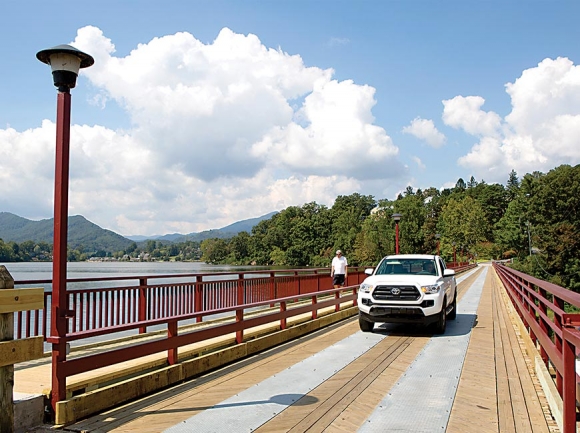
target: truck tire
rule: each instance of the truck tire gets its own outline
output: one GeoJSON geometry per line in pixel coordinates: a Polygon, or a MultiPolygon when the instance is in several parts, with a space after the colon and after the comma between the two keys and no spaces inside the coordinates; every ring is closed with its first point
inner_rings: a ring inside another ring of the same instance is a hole
{"type": "Polygon", "coordinates": [[[444,334],[446,327],[447,317],[445,304],[446,306],[446,300],[444,300],[443,306],[438,318],[437,322],[435,324],[435,333],[438,334],[444,334]]]}
{"type": "Polygon", "coordinates": [[[362,332],[372,332],[374,327],[374,323],[372,322],[370,322],[363,318],[362,315],[359,314],[359,326],[362,332]]]}
{"type": "Polygon", "coordinates": [[[456,319],[457,309],[457,290],[456,288],[453,301],[452,306],[453,307],[447,318],[449,320],[454,320],[456,319]]]}

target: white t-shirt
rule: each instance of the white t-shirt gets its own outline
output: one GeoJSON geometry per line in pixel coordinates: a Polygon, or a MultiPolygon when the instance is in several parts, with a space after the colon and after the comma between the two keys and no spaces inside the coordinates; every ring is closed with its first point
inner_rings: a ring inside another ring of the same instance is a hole
{"type": "Polygon", "coordinates": [[[341,257],[335,256],[332,261],[332,266],[334,270],[334,274],[346,274],[346,268],[348,264],[347,261],[346,257],[342,256],[341,257]]]}

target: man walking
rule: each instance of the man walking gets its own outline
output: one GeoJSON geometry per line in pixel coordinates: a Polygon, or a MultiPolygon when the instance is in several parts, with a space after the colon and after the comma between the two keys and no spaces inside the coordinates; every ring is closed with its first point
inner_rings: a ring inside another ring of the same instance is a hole
{"type": "Polygon", "coordinates": [[[346,257],[342,256],[342,250],[336,250],[336,256],[333,258],[331,268],[331,277],[333,277],[333,284],[335,288],[344,287],[347,276],[347,267],[348,265],[346,257]]]}

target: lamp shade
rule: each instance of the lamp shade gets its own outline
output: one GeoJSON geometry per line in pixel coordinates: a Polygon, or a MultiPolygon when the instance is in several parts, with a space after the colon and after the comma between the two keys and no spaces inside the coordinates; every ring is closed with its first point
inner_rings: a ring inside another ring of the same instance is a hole
{"type": "Polygon", "coordinates": [[[55,47],[37,52],[36,56],[38,60],[51,66],[55,86],[62,90],[66,91],[71,88],[75,87],[79,70],[90,66],[94,64],[93,57],[69,45],[60,45],[55,47]]]}

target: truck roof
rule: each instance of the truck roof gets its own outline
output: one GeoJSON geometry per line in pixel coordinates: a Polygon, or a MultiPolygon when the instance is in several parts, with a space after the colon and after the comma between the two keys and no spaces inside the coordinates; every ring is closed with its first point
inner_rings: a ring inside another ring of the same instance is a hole
{"type": "Polygon", "coordinates": [[[429,259],[433,260],[439,256],[427,254],[400,254],[398,255],[389,255],[384,258],[393,259],[429,259]]]}

